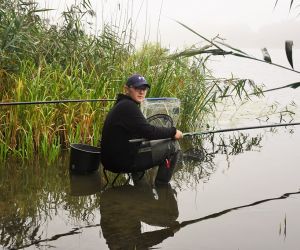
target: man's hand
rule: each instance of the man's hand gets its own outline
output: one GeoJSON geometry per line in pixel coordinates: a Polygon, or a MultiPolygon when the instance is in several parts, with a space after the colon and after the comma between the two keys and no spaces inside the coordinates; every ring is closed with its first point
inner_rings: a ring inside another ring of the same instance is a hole
{"type": "Polygon", "coordinates": [[[180,130],[176,130],[176,133],[174,137],[176,140],[183,138],[183,135],[181,131],[180,130]]]}

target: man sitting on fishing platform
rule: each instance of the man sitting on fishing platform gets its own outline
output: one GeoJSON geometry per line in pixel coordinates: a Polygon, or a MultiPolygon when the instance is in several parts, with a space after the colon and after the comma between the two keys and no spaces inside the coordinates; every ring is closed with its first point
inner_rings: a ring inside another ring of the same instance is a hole
{"type": "Polygon", "coordinates": [[[145,78],[138,74],[134,74],[128,78],[124,88],[125,94],[118,94],[117,100],[113,107],[109,112],[103,125],[101,144],[101,161],[105,169],[117,173],[144,173],[146,170],[159,165],[158,173],[155,180],[156,184],[167,183],[170,181],[177,159],[179,150],[179,146],[177,140],[182,138],[182,132],[174,127],[160,127],[151,125],[144,116],[140,108],[140,104],[144,101],[146,95],[150,87],[145,78]],[[128,141],[137,138],[144,138],[146,141],[134,143],[128,141]],[[155,140],[169,138],[171,139],[161,142],[155,140]]]}

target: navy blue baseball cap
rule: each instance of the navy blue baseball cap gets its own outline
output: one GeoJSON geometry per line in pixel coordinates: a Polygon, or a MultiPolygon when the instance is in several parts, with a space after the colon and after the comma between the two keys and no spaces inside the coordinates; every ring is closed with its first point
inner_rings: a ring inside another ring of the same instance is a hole
{"type": "Polygon", "coordinates": [[[143,86],[148,86],[146,87],[150,88],[150,86],[147,82],[145,78],[141,75],[137,74],[134,74],[128,78],[126,84],[129,87],[135,87],[137,88],[143,86]]]}

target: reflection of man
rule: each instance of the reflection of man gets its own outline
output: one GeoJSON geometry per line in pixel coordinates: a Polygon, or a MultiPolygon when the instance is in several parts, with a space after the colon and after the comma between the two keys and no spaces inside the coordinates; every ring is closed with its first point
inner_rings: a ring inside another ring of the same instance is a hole
{"type": "Polygon", "coordinates": [[[174,235],[174,228],[177,228],[179,224],[176,220],[178,216],[178,209],[173,190],[170,185],[168,185],[157,188],[157,197],[152,191],[151,186],[135,186],[127,185],[106,190],[102,195],[100,203],[101,221],[101,226],[103,234],[110,249],[147,249],[152,246],[159,244],[169,237],[174,235]],[[141,222],[154,226],[167,227],[162,229],[143,233],[141,231],[141,222]]]}

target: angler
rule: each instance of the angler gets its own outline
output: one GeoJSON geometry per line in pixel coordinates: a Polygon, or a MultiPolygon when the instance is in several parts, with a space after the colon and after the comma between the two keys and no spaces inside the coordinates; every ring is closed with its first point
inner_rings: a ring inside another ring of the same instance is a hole
{"type": "Polygon", "coordinates": [[[159,165],[158,173],[155,182],[158,183],[168,183],[170,179],[177,160],[177,154],[179,150],[178,139],[182,138],[182,132],[174,127],[159,127],[150,124],[144,116],[140,109],[140,105],[144,100],[150,86],[144,77],[138,74],[135,74],[129,77],[124,87],[124,94],[119,94],[115,104],[108,114],[103,126],[101,142],[101,159],[104,169],[117,173],[131,173],[141,175],[148,169],[153,167],[159,165]],[[145,138],[147,141],[136,143],[130,143],[129,140],[140,137],[145,138]],[[151,142],[153,140],[164,139],[171,138],[176,139],[160,143],[151,142]]]}

